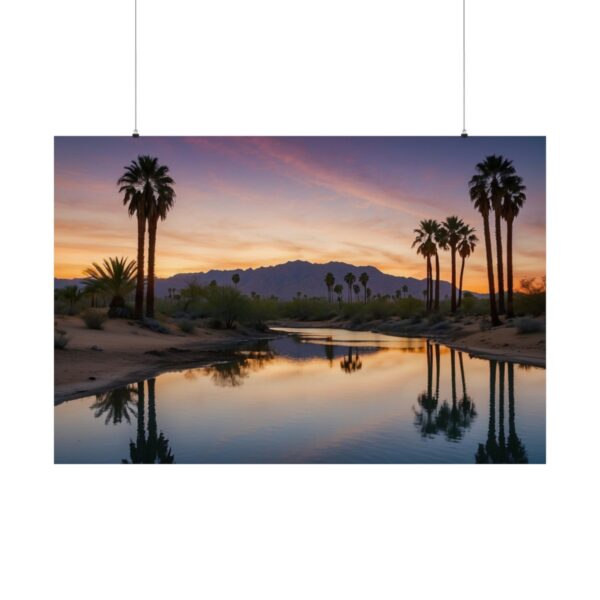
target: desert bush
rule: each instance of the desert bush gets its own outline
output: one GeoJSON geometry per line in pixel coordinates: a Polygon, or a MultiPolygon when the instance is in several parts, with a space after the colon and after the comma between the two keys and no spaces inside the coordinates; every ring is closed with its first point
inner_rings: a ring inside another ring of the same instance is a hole
{"type": "Polygon", "coordinates": [[[540,316],[545,314],[546,308],[546,294],[544,293],[524,294],[518,293],[514,295],[514,311],[516,315],[521,316],[531,315],[534,316],[540,316]]]}
{"type": "Polygon", "coordinates": [[[169,334],[169,329],[160,323],[158,320],[146,317],[141,321],[142,326],[154,332],[165,334],[169,334]]]}
{"type": "Polygon", "coordinates": [[[54,348],[59,350],[65,349],[69,341],[69,339],[64,332],[56,330],[54,332],[54,348]]]}
{"type": "Polygon", "coordinates": [[[545,324],[543,321],[535,319],[528,317],[522,317],[514,321],[516,326],[518,334],[528,334],[542,332],[545,330],[545,324]]]}
{"type": "Polygon", "coordinates": [[[103,312],[96,310],[92,309],[88,309],[82,313],[81,317],[85,324],[87,328],[92,329],[99,330],[103,329],[103,325],[107,318],[107,315],[103,312]]]}
{"type": "Polygon", "coordinates": [[[186,319],[181,319],[177,321],[177,325],[180,330],[185,333],[193,333],[195,329],[195,324],[192,320],[186,319]]]}
{"type": "Polygon", "coordinates": [[[233,328],[235,321],[244,322],[249,320],[252,315],[250,299],[246,296],[242,295],[238,290],[230,286],[209,286],[206,291],[209,316],[222,322],[225,328],[229,329],[233,328]]]}
{"type": "Polygon", "coordinates": [[[445,321],[445,317],[442,314],[438,313],[434,313],[429,316],[428,321],[429,325],[435,325],[444,321],[445,321]]]}
{"type": "Polygon", "coordinates": [[[490,320],[486,318],[482,318],[484,319],[481,319],[479,325],[480,331],[486,331],[490,330],[492,326],[490,320]]]}
{"type": "Polygon", "coordinates": [[[309,320],[326,320],[335,316],[343,309],[344,305],[340,308],[334,304],[330,303],[323,299],[296,298],[292,300],[281,304],[281,314],[285,317],[304,321],[309,320]]]}

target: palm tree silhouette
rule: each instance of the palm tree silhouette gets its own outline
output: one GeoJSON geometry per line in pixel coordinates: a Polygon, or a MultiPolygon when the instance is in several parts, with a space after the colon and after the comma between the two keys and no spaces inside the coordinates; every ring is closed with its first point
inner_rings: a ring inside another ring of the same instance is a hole
{"type": "Polygon", "coordinates": [[[426,307],[428,311],[432,308],[433,293],[432,276],[432,270],[431,257],[437,255],[437,247],[434,238],[438,229],[438,223],[434,220],[429,219],[420,221],[420,227],[414,230],[416,236],[411,247],[417,247],[417,253],[426,258],[426,294],[426,307]]]}
{"type": "Polygon", "coordinates": [[[56,292],[56,297],[57,297],[67,302],[72,312],[76,304],[80,301],[82,297],[84,292],[76,285],[71,285],[64,288],[56,292]]]}
{"type": "MultiPolygon", "coordinates": [[[[156,411],[155,378],[147,380],[148,390],[148,418],[147,435],[145,424],[145,409],[144,382],[137,382],[137,393],[138,397],[136,442],[130,441],[129,447],[130,451],[130,460],[132,464],[170,464],[174,463],[174,457],[168,440],[162,432],[158,433],[156,411]]],[[[124,458],[123,463],[128,463],[124,458]]]]}
{"type": "Polygon", "coordinates": [[[333,289],[334,293],[337,295],[338,303],[340,304],[342,303],[342,299],[343,287],[341,284],[336,284],[333,289]]]}
{"type": "Polygon", "coordinates": [[[361,301],[360,300],[360,287],[358,284],[354,284],[353,286],[353,290],[356,297],[357,302],[361,301]]]}
{"type": "MultiPolygon", "coordinates": [[[[426,341],[427,375],[427,383],[426,390],[420,393],[417,398],[417,403],[421,408],[420,412],[412,408],[415,415],[415,424],[419,429],[422,437],[432,437],[438,433],[438,423],[435,417],[438,402],[439,384],[436,384],[437,389],[436,394],[433,394],[433,349],[428,339],[426,341]]],[[[439,361],[437,367],[436,381],[439,381],[439,361]]]]}
{"type": "Polygon", "coordinates": [[[525,192],[526,188],[521,177],[515,175],[509,178],[505,181],[504,196],[502,207],[502,215],[506,222],[507,226],[507,317],[514,317],[513,290],[513,224],[514,220],[518,215],[526,200],[526,196],[525,192]]]}
{"type": "Polygon", "coordinates": [[[237,287],[240,281],[240,277],[239,273],[234,273],[232,276],[232,281],[236,287],[237,287]]]}
{"type": "Polygon", "coordinates": [[[528,463],[528,458],[526,450],[516,432],[515,419],[514,375],[514,367],[513,363],[508,363],[508,399],[509,407],[508,424],[509,428],[507,448],[507,452],[510,462],[518,464],[528,463]]]}
{"type": "Polygon", "coordinates": [[[125,303],[126,297],[132,292],[135,287],[136,275],[137,270],[136,263],[125,258],[112,257],[103,260],[102,264],[95,263],[84,271],[87,278],[83,283],[86,288],[91,288],[98,292],[109,294],[112,298],[110,302],[108,313],[109,317],[121,317],[128,316],[125,303]]]}
{"type": "Polygon", "coordinates": [[[465,224],[460,231],[460,240],[458,244],[458,252],[461,259],[461,266],[459,284],[459,290],[457,306],[460,307],[462,302],[463,282],[463,278],[466,259],[474,252],[476,245],[479,240],[475,234],[476,230],[467,224],[465,224]]]}
{"type": "Polygon", "coordinates": [[[367,300],[367,286],[369,279],[369,275],[365,272],[364,272],[360,274],[359,279],[360,284],[363,286],[364,292],[364,301],[366,304],[367,300]]]}
{"type": "Polygon", "coordinates": [[[450,249],[451,257],[451,313],[456,312],[457,302],[456,287],[456,258],[457,248],[461,238],[461,231],[464,226],[464,222],[457,216],[450,216],[445,219],[441,226],[443,233],[439,237],[441,241],[441,247],[445,249],[450,249]]]}
{"type": "Polygon", "coordinates": [[[94,411],[94,417],[99,418],[105,415],[105,424],[107,425],[112,422],[113,425],[121,424],[124,420],[129,424],[134,413],[134,402],[133,397],[136,393],[136,389],[130,385],[128,386],[120,387],[103,393],[97,394],[94,402],[89,408],[94,411]]]}
{"type": "Polygon", "coordinates": [[[505,314],[504,281],[502,241],[501,221],[502,215],[502,203],[505,192],[505,184],[516,172],[511,160],[506,159],[500,155],[491,155],[486,157],[484,161],[477,164],[476,169],[479,176],[484,180],[494,214],[495,228],[497,273],[498,279],[498,310],[500,314],[505,314]]]}
{"type": "Polygon", "coordinates": [[[334,275],[330,272],[328,272],[325,277],[324,281],[326,285],[328,292],[328,301],[332,303],[332,290],[335,284],[335,279],[334,275]]]}
{"type": "Polygon", "coordinates": [[[405,296],[406,297],[408,293],[408,287],[407,285],[403,285],[402,288],[402,290],[405,296]]]}
{"type": "Polygon", "coordinates": [[[344,280],[348,287],[348,301],[352,303],[352,287],[355,281],[356,281],[356,277],[353,273],[349,272],[344,276],[344,280]]]}
{"type": "Polygon", "coordinates": [[[470,198],[476,208],[482,216],[484,225],[484,238],[485,242],[487,267],[490,311],[490,315],[492,326],[497,326],[501,324],[498,315],[496,300],[495,285],[489,221],[490,201],[486,185],[486,178],[481,174],[476,174],[471,179],[469,183],[469,188],[470,198]]]}
{"type": "Polygon", "coordinates": [[[495,360],[489,360],[489,415],[487,439],[485,444],[479,444],[478,450],[475,457],[477,463],[491,463],[498,462],[499,457],[498,446],[496,439],[496,409],[495,405],[496,379],[496,370],[497,364],[495,360]]]}
{"type": "Polygon", "coordinates": [[[135,318],[141,319],[143,315],[144,275],[144,259],[146,220],[148,220],[149,241],[148,262],[148,276],[146,302],[146,316],[153,317],[154,311],[154,274],[156,235],[158,220],[164,220],[168,211],[173,207],[175,192],[171,186],[174,182],[168,174],[169,170],[166,166],[158,164],[158,159],[147,155],[140,155],[127,166],[124,173],[116,183],[120,186],[119,193],[123,193],[123,203],[127,206],[130,216],[136,215],[138,223],[138,237],[137,260],[138,268],[134,314],[135,318]]]}

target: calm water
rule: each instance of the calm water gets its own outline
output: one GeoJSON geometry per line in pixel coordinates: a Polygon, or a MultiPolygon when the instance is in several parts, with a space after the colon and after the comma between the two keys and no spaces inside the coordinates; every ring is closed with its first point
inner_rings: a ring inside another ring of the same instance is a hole
{"type": "Polygon", "coordinates": [[[245,347],[232,354],[232,360],[211,366],[167,373],[101,394],[63,402],[55,407],[55,461],[59,463],[119,463],[123,462],[234,463],[545,463],[545,370],[476,358],[423,340],[331,329],[305,329],[293,336],[245,347]]]}

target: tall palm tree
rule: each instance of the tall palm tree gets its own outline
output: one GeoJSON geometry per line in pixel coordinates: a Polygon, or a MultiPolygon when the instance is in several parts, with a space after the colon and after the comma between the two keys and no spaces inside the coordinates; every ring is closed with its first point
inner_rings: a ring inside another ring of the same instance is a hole
{"type": "Polygon", "coordinates": [[[361,301],[360,300],[360,287],[358,284],[354,284],[353,286],[353,290],[356,297],[357,302],[361,301]]]}
{"type": "Polygon", "coordinates": [[[402,290],[404,294],[405,297],[407,297],[408,291],[408,287],[406,284],[402,286],[402,290]]]}
{"type": "Polygon", "coordinates": [[[108,313],[109,317],[125,317],[129,316],[125,303],[125,299],[133,290],[136,286],[136,263],[125,258],[114,258],[104,259],[102,265],[95,263],[83,272],[87,275],[87,279],[83,282],[86,287],[90,287],[112,296],[109,307],[108,313]]]}
{"type": "Polygon", "coordinates": [[[330,272],[328,272],[325,277],[324,281],[328,291],[328,301],[332,303],[332,291],[335,284],[335,279],[334,275],[330,272]]]}
{"type": "Polygon", "coordinates": [[[498,316],[496,300],[491,239],[489,221],[490,201],[487,189],[485,177],[480,174],[476,174],[471,179],[469,183],[469,188],[470,198],[473,203],[475,208],[479,211],[483,218],[488,278],[489,301],[490,307],[490,314],[492,326],[497,326],[501,324],[498,316]]]}
{"type": "Polygon", "coordinates": [[[159,219],[162,221],[166,219],[167,214],[174,205],[175,193],[172,186],[174,181],[169,174],[169,168],[164,165],[158,165],[158,158],[152,158],[152,178],[155,188],[155,192],[151,197],[148,213],[148,235],[149,239],[148,252],[148,276],[146,294],[146,316],[150,318],[154,318],[155,280],[155,264],[156,242],[157,227],[159,219]]]}
{"type": "Polygon", "coordinates": [[[502,214],[502,202],[504,197],[506,182],[515,175],[515,169],[511,161],[500,155],[491,155],[486,157],[484,161],[477,164],[476,169],[477,173],[481,176],[485,183],[492,209],[494,213],[496,248],[496,255],[498,286],[498,310],[500,314],[505,314],[505,303],[504,292],[505,294],[502,242],[501,222],[502,214]]]}
{"type": "Polygon", "coordinates": [[[123,203],[127,206],[130,216],[136,215],[138,223],[138,237],[137,260],[138,268],[134,314],[135,318],[141,319],[143,315],[144,275],[144,259],[146,220],[148,221],[149,243],[148,261],[147,310],[147,316],[153,316],[154,310],[154,272],[156,237],[157,224],[159,219],[164,220],[174,201],[175,193],[172,187],[173,181],[168,173],[168,167],[158,164],[158,159],[147,155],[140,155],[127,166],[124,173],[117,182],[120,187],[118,192],[123,194],[123,203]]]}
{"type": "Polygon", "coordinates": [[[348,287],[348,298],[349,302],[352,302],[352,287],[355,281],[356,281],[356,277],[353,273],[349,272],[344,276],[344,280],[348,287]]]}
{"type": "Polygon", "coordinates": [[[438,229],[438,223],[434,220],[429,219],[420,221],[419,228],[414,230],[416,236],[411,247],[417,247],[417,253],[426,259],[426,277],[427,283],[426,292],[426,307],[429,311],[432,307],[433,294],[432,269],[431,258],[437,254],[437,247],[434,238],[438,229]]]}
{"type": "Polygon", "coordinates": [[[461,231],[464,226],[464,222],[457,216],[449,216],[441,224],[442,233],[438,236],[440,241],[438,242],[443,249],[449,249],[451,254],[451,313],[456,312],[457,305],[456,264],[456,258],[457,248],[461,238],[461,231]]]}
{"type": "Polygon", "coordinates": [[[475,234],[476,230],[466,223],[460,230],[460,240],[458,244],[458,253],[461,258],[461,265],[459,281],[459,286],[457,306],[460,307],[462,301],[463,283],[463,278],[466,259],[474,252],[476,245],[479,240],[475,234]]]}
{"type": "Polygon", "coordinates": [[[365,272],[364,272],[360,274],[359,279],[360,284],[363,286],[364,292],[364,298],[365,304],[367,301],[367,286],[369,279],[369,275],[365,272]]]}
{"type": "Polygon", "coordinates": [[[506,222],[507,226],[507,239],[506,237],[507,250],[507,317],[514,317],[513,291],[513,224],[514,220],[518,215],[526,200],[526,196],[525,192],[526,188],[521,177],[517,176],[513,176],[506,181],[504,197],[502,207],[502,215],[506,222]]]}

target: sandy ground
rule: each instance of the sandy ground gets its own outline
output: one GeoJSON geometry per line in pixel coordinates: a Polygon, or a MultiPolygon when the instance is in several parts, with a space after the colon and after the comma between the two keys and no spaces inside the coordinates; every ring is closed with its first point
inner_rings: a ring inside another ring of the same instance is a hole
{"type": "Polygon", "coordinates": [[[55,316],[55,328],[65,333],[70,341],[65,350],[55,350],[55,402],[91,393],[96,393],[133,380],[137,377],[144,378],[167,369],[208,363],[223,359],[227,350],[243,342],[270,336],[249,330],[222,330],[198,329],[193,333],[183,333],[170,326],[169,333],[157,333],[141,327],[133,321],[119,320],[107,320],[103,330],[92,330],[86,328],[81,318],[55,316]]]}

